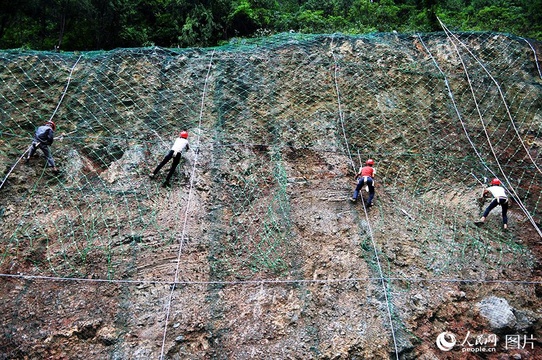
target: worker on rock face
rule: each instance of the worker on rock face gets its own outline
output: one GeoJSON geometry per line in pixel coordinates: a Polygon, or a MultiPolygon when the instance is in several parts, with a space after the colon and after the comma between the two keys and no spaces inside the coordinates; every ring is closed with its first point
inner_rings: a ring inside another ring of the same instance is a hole
{"type": "Polygon", "coordinates": [[[492,196],[494,198],[484,212],[482,217],[480,219],[476,224],[479,225],[484,223],[491,210],[495,208],[497,205],[501,205],[502,213],[503,228],[506,229],[508,228],[508,219],[507,215],[508,207],[508,198],[505,190],[501,185],[501,181],[495,177],[491,182],[491,184],[488,188],[484,189],[482,196],[484,198],[492,196]]]}
{"type": "Polygon", "coordinates": [[[173,158],[172,164],[165,181],[162,186],[165,187],[170,187],[170,180],[176,168],[180,161],[182,154],[184,150],[189,150],[188,135],[188,131],[182,131],[179,136],[175,141],[169,152],[165,156],[163,160],[149,176],[151,178],[155,178],[155,177],[163,166],[170,160],[173,158]]]}
{"type": "Polygon", "coordinates": [[[56,129],[56,124],[52,121],[47,121],[44,125],[40,126],[36,129],[33,141],[28,151],[28,155],[26,157],[26,163],[28,163],[30,159],[35,153],[37,148],[41,150],[46,158],[48,166],[53,169],[53,173],[58,174],[59,170],[57,169],[49,147],[53,143],[54,139],[54,132],[56,129]]]}
{"type": "Polygon", "coordinates": [[[373,167],[375,163],[373,159],[368,159],[365,164],[365,166],[361,167],[355,177],[358,182],[352,197],[349,201],[356,202],[360,191],[364,187],[362,186],[367,186],[369,194],[369,196],[366,204],[367,208],[373,205],[374,192],[374,182],[375,170],[373,167]]]}

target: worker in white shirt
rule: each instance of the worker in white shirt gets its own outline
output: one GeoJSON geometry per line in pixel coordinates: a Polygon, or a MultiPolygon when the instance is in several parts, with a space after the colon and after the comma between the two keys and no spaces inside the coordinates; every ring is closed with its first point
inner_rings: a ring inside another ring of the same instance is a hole
{"type": "Polygon", "coordinates": [[[182,131],[179,136],[175,141],[173,145],[162,161],[150,175],[151,178],[155,178],[160,170],[169,160],[173,159],[171,167],[168,173],[165,181],[162,186],[165,187],[171,187],[170,180],[174,172],[180,161],[182,154],[184,150],[189,150],[188,135],[188,131],[182,131]]]}
{"type": "Polygon", "coordinates": [[[484,223],[491,210],[495,208],[497,205],[501,205],[502,211],[503,228],[508,229],[508,219],[507,215],[508,207],[508,198],[505,189],[501,185],[501,181],[495,177],[491,182],[491,186],[483,190],[483,198],[491,196],[494,198],[486,209],[481,218],[477,223],[482,224],[484,223]]]}

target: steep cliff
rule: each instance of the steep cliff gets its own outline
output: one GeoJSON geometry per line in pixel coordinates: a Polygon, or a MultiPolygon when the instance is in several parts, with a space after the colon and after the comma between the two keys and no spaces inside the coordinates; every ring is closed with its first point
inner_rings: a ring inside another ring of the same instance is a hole
{"type": "Polygon", "coordinates": [[[439,359],[540,357],[541,305],[541,285],[542,81],[539,43],[500,34],[440,34],[383,34],[355,37],[339,35],[307,36],[288,34],[210,49],[122,49],[101,53],[43,53],[11,51],[0,52],[0,132],[0,162],[4,171],[0,205],[0,284],[1,310],[0,359],[46,358],[163,359],[439,359]],[[482,227],[473,226],[487,205],[479,201],[485,178],[500,177],[510,195],[510,230],[503,231],[498,207],[482,227]],[[35,127],[50,119],[57,123],[56,138],[51,148],[61,174],[53,175],[40,154],[18,163],[30,144],[35,127]],[[171,189],[160,187],[170,164],[153,180],[148,175],[168,151],[181,129],[189,132],[190,147],[173,178],[171,189]],[[362,202],[350,203],[357,168],[370,157],[377,163],[375,207],[366,208],[362,202]],[[522,346],[513,346],[512,335],[525,340],[522,346]]]}

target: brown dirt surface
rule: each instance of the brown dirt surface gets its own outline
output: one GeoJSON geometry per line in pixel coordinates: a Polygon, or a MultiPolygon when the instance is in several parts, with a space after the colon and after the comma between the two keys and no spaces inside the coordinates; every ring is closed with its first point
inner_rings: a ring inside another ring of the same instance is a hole
{"type": "Polygon", "coordinates": [[[29,51],[0,51],[0,132],[0,162],[6,182],[0,191],[0,359],[541,359],[541,212],[542,80],[534,55],[540,56],[540,44],[500,34],[435,34],[378,34],[363,36],[285,34],[229,44],[215,49],[122,49],[101,53],[40,53],[29,51]],[[484,178],[501,177],[510,195],[509,230],[503,231],[498,206],[482,227],[473,225],[489,202],[479,202],[484,178]],[[62,175],[53,176],[41,153],[12,167],[29,145],[35,128],[53,115],[58,127],[51,148],[62,175]],[[183,128],[189,131],[190,147],[174,175],[171,188],[161,187],[170,163],[153,180],[148,177],[183,128]],[[351,204],[355,172],[368,157],[376,160],[376,194],[374,207],[366,208],[362,198],[351,204]],[[435,342],[444,331],[456,337],[452,348],[443,350],[435,342]]]}

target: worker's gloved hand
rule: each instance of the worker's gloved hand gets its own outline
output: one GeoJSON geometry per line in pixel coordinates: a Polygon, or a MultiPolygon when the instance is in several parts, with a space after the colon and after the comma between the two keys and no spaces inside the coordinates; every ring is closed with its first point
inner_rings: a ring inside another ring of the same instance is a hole
{"type": "Polygon", "coordinates": [[[37,142],[33,142],[32,145],[32,146],[35,150],[38,146],[40,144],[37,142]]]}

